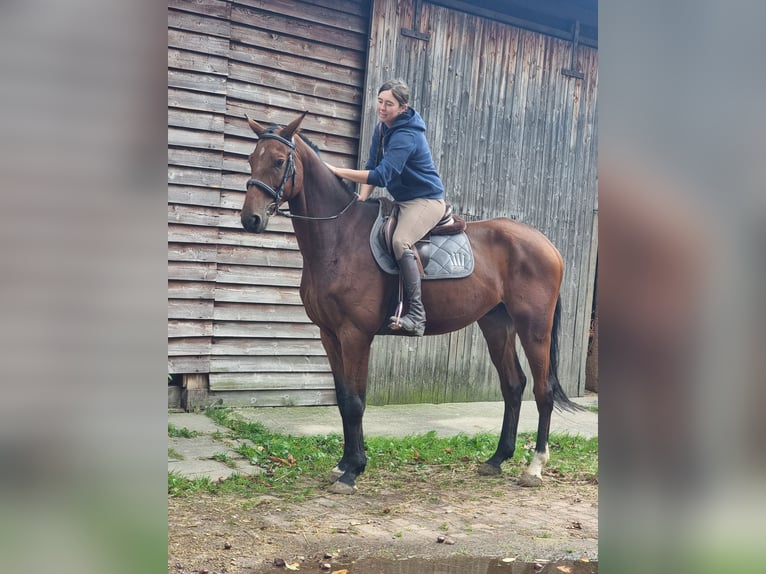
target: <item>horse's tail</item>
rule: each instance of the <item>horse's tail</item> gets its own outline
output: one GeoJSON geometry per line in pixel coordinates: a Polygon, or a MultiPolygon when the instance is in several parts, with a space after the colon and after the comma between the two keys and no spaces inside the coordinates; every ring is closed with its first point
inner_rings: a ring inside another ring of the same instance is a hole
{"type": "Polygon", "coordinates": [[[561,297],[559,296],[556,303],[551,334],[551,341],[549,359],[549,368],[548,383],[553,396],[554,405],[561,410],[573,412],[588,410],[581,406],[572,402],[568,397],[561,386],[558,379],[558,335],[561,319],[561,297]]]}

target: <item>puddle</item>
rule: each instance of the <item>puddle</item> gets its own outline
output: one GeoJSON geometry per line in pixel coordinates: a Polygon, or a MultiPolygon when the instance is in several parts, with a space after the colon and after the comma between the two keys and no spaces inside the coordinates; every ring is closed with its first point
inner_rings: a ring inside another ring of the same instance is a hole
{"type": "Polygon", "coordinates": [[[598,562],[566,561],[527,563],[514,561],[510,562],[505,562],[497,558],[490,559],[482,558],[453,557],[453,558],[433,560],[413,559],[394,560],[364,559],[345,564],[340,561],[333,561],[331,572],[347,569],[348,574],[596,574],[598,570],[598,562]]]}

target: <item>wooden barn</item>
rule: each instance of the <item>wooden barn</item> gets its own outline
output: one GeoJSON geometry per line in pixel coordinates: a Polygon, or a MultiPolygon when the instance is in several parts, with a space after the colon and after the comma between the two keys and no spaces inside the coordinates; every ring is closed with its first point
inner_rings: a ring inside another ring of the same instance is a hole
{"type": "MultiPolygon", "coordinates": [[[[402,78],[411,86],[411,105],[425,117],[434,158],[456,212],[473,221],[502,215],[531,224],[547,235],[561,251],[567,265],[561,294],[564,312],[560,343],[560,380],[569,396],[583,395],[597,252],[597,0],[526,0],[462,2],[455,0],[170,0],[168,16],[168,333],[169,402],[191,408],[211,403],[262,406],[335,404],[333,381],[317,330],[305,315],[298,293],[302,261],[288,218],[273,217],[267,234],[246,234],[238,223],[254,136],[244,120],[244,113],[261,122],[285,124],[307,109],[302,129],[329,162],[346,167],[361,167],[367,159],[369,140],[376,121],[374,106],[378,86],[387,79],[402,78]]],[[[368,400],[372,404],[412,402],[452,402],[500,399],[499,386],[479,329],[473,326],[452,334],[426,338],[378,337],[373,345],[368,400]]]]}

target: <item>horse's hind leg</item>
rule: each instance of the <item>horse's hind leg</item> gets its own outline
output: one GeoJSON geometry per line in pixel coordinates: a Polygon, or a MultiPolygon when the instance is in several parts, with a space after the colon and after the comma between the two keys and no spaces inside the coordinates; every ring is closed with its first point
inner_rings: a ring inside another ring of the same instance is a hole
{"type": "Polygon", "coordinates": [[[554,396],[553,389],[548,380],[551,364],[551,357],[550,353],[552,341],[550,323],[537,318],[517,317],[518,333],[527,358],[534,383],[533,390],[538,412],[538,425],[535,452],[532,460],[519,479],[519,484],[523,486],[542,486],[542,469],[549,459],[548,439],[549,435],[551,418],[554,402],[554,396]]]}
{"type": "Polygon", "coordinates": [[[526,379],[519,362],[515,347],[516,333],[513,323],[503,304],[496,307],[482,318],[478,322],[487,343],[491,359],[499,375],[501,391],[504,399],[504,412],[502,428],[497,449],[493,456],[480,466],[479,473],[486,475],[500,474],[501,464],[512,457],[514,453],[522,396],[526,383],[526,379]]]}

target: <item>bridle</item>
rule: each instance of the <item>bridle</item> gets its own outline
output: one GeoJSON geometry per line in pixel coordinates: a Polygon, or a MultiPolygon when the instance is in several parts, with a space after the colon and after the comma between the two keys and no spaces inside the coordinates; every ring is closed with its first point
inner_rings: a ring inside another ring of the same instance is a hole
{"type": "Polygon", "coordinates": [[[282,179],[278,188],[274,189],[263,181],[251,178],[247,181],[246,188],[253,186],[257,187],[264,191],[274,199],[273,203],[269,205],[267,211],[271,216],[279,212],[279,205],[282,201],[284,194],[284,188],[288,179],[292,178],[293,189],[294,188],[296,171],[295,172],[294,156],[295,144],[292,142],[274,133],[265,133],[259,136],[259,139],[273,139],[278,141],[289,147],[290,151],[288,156],[287,163],[282,179]]]}
{"type": "Polygon", "coordinates": [[[294,190],[296,172],[295,168],[294,157],[295,146],[294,142],[286,139],[274,133],[264,133],[259,136],[259,139],[274,139],[285,145],[290,149],[285,170],[282,179],[278,188],[274,189],[263,181],[251,178],[247,181],[246,190],[252,186],[256,186],[271,196],[274,200],[267,208],[267,212],[269,216],[275,215],[282,215],[291,218],[310,220],[330,220],[335,219],[344,214],[351,206],[357,202],[358,193],[355,193],[350,202],[336,215],[325,217],[306,216],[288,213],[288,210],[280,209],[279,206],[283,200],[285,183],[292,177],[292,185],[294,190]]]}

